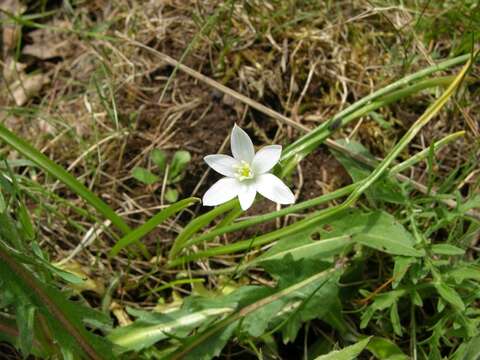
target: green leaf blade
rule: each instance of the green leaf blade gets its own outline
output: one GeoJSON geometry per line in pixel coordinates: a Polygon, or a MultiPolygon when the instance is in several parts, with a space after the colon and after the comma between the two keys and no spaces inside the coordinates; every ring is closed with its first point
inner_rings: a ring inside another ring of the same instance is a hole
{"type": "Polygon", "coordinates": [[[171,205],[165,209],[161,211],[155,215],[145,223],[132,231],[118,241],[110,251],[110,256],[114,256],[118,254],[122,249],[134,243],[137,243],[144,236],[153,230],[157,226],[171,216],[189,206],[199,201],[199,198],[190,198],[184,199],[176,203],[171,205]]]}

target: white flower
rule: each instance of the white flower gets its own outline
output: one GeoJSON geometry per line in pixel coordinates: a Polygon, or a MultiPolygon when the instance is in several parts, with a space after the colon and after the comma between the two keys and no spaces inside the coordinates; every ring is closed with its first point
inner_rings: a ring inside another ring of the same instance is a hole
{"type": "Polygon", "coordinates": [[[294,195],[288,187],[276,176],[268,172],[276,165],[280,158],[282,147],[278,145],[265,146],[255,154],[253,144],[247,133],[235,124],[231,134],[231,148],[233,157],[221,154],[211,155],[206,156],[204,159],[209,166],[222,175],[226,176],[215,183],[210,188],[203,196],[203,204],[207,206],[215,206],[228,201],[238,196],[242,210],[247,210],[253,203],[257,192],[274,202],[281,204],[290,204],[294,203],[295,199],[294,195]]]}

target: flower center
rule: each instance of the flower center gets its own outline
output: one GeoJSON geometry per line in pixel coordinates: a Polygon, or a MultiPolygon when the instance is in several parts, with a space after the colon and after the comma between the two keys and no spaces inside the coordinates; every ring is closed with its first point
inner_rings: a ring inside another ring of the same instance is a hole
{"type": "Polygon", "coordinates": [[[242,160],[240,164],[236,166],[235,165],[236,170],[235,174],[236,178],[240,181],[243,181],[248,179],[252,179],[254,176],[254,174],[251,168],[250,164],[245,161],[242,160]]]}

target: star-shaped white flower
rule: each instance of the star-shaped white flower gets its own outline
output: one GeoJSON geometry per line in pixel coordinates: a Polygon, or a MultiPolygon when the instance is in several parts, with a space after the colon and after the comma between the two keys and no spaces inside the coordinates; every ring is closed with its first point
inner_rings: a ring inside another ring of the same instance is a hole
{"type": "Polygon", "coordinates": [[[279,145],[272,145],[263,147],[255,154],[253,143],[247,133],[235,124],[231,134],[231,148],[233,157],[221,154],[207,155],[204,159],[209,166],[219,173],[225,176],[210,187],[203,197],[203,204],[207,206],[215,206],[228,201],[238,196],[242,210],[247,210],[253,203],[257,192],[272,201],[281,204],[291,204],[295,202],[294,193],[277,177],[269,172],[278,162],[283,148],[279,145]]]}

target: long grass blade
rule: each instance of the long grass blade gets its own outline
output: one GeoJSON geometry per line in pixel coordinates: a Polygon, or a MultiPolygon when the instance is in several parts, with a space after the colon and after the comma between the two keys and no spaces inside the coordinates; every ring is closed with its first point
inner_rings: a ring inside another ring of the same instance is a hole
{"type": "Polygon", "coordinates": [[[128,233],[131,230],[124,220],[109,206],[74,177],[60,166],[26,142],[8,130],[7,128],[0,124],[0,138],[15,149],[20,153],[35,163],[44,170],[66,185],[70,189],[87,202],[108,219],[124,234],[128,233]]]}
{"type": "Polygon", "coordinates": [[[121,250],[129,245],[134,243],[138,243],[141,238],[153,230],[153,229],[171,216],[189,206],[201,200],[197,198],[187,198],[176,203],[172,205],[161,211],[148,220],[148,221],[132,231],[118,241],[110,251],[110,256],[114,256],[118,254],[121,250]]]}
{"type": "Polygon", "coordinates": [[[202,228],[207,225],[217,217],[226,212],[234,208],[238,201],[232,200],[227,202],[192,220],[176,238],[172,247],[169,254],[169,259],[173,259],[179,252],[183,247],[186,241],[193,235],[202,228]]]}
{"type": "Polygon", "coordinates": [[[428,76],[433,73],[445,70],[449,68],[466,62],[471,58],[471,54],[466,54],[442,62],[421,70],[413,74],[408,75],[376,91],[354,103],[324,122],[323,124],[307,134],[298,139],[293,143],[286,147],[282,157],[283,160],[293,156],[298,150],[298,148],[306,142],[315,138],[338,121],[360,109],[371,102],[380,98],[392,92],[428,76]]]}

